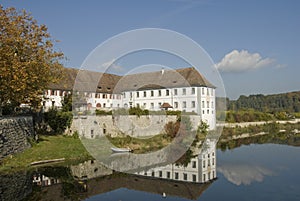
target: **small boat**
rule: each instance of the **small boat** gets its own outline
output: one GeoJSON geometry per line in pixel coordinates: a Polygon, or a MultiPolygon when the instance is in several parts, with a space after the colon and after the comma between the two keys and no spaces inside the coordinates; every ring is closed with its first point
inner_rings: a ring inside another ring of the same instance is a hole
{"type": "Polygon", "coordinates": [[[129,148],[119,148],[111,147],[111,150],[116,153],[129,152],[133,151],[129,148]]]}

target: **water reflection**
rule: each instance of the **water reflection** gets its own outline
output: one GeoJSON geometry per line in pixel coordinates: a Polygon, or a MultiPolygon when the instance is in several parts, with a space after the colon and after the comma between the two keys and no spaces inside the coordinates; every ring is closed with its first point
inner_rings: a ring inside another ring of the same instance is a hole
{"type": "Polygon", "coordinates": [[[265,176],[271,176],[275,175],[274,171],[271,170],[267,168],[257,165],[250,164],[244,163],[245,164],[239,163],[227,163],[220,165],[218,168],[218,172],[222,173],[227,180],[236,185],[249,185],[253,182],[261,182],[263,181],[265,176]]]}
{"type": "Polygon", "coordinates": [[[69,200],[164,200],[163,195],[167,196],[168,200],[235,200],[300,200],[299,170],[300,165],[299,154],[299,148],[295,147],[270,144],[245,146],[226,152],[218,151],[218,168],[216,165],[216,150],[213,142],[207,141],[205,148],[199,151],[197,155],[190,157],[188,163],[177,162],[177,164],[169,164],[141,169],[131,174],[119,173],[106,168],[98,161],[87,161],[83,163],[66,167],[40,167],[33,171],[27,172],[17,172],[0,176],[0,200],[69,200]],[[218,171],[218,180],[213,180],[216,176],[216,167],[218,171]]]}
{"type": "Polygon", "coordinates": [[[116,172],[103,166],[99,161],[93,160],[76,165],[72,165],[68,167],[42,167],[30,172],[15,173],[7,175],[1,175],[0,180],[1,183],[0,200],[80,200],[89,199],[94,196],[100,196],[116,190],[125,189],[157,195],[161,197],[178,197],[195,200],[208,188],[216,177],[216,141],[207,139],[204,148],[198,150],[194,149],[191,155],[185,156],[185,163],[178,162],[173,164],[168,164],[157,166],[150,166],[128,174],[116,172]]]}

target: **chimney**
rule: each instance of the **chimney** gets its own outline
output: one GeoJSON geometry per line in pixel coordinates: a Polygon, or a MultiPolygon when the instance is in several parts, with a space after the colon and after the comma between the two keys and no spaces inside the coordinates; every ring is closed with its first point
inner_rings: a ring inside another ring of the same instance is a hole
{"type": "Polygon", "coordinates": [[[164,72],[164,68],[161,69],[161,73],[163,76],[164,72]]]}

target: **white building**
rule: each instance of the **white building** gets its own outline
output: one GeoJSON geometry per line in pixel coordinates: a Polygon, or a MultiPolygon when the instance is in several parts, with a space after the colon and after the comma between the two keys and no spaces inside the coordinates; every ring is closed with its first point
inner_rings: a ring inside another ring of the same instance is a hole
{"type": "MultiPolygon", "coordinates": [[[[200,116],[202,120],[208,123],[210,129],[214,129],[216,124],[215,97],[215,87],[204,78],[194,67],[186,68],[174,70],[164,70],[153,72],[133,74],[122,76],[104,73],[85,71],[81,77],[81,83],[98,83],[97,87],[93,90],[89,84],[83,87],[85,97],[88,110],[98,109],[109,110],[120,108],[138,107],[152,111],[165,110],[177,110],[200,116]]],[[[44,107],[48,108],[53,106],[57,107],[61,107],[61,101],[63,96],[72,91],[73,87],[72,82],[74,83],[77,72],[75,69],[66,69],[69,79],[64,80],[69,84],[52,85],[50,89],[45,92],[45,98],[43,102],[44,107]]]]}

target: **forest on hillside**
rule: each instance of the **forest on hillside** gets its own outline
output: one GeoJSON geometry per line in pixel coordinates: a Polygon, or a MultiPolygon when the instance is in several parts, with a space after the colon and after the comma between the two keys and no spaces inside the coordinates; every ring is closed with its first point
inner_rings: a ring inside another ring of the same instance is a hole
{"type": "Polygon", "coordinates": [[[229,98],[217,98],[216,103],[217,111],[217,119],[223,119],[225,118],[227,122],[235,122],[258,121],[283,120],[300,117],[300,91],[296,92],[291,92],[279,94],[265,95],[260,94],[247,96],[242,95],[236,100],[229,100],[229,98]],[[220,112],[225,109],[227,113],[220,112]]]}
{"type": "Polygon", "coordinates": [[[250,95],[248,96],[242,95],[236,100],[230,100],[227,98],[217,98],[217,109],[221,107],[221,105],[227,104],[226,105],[225,107],[227,111],[228,110],[236,111],[240,110],[251,109],[262,112],[266,112],[270,113],[277,112],[282,112],[295,113],[300,112],[300,91],[296,91],[298,92],[291,92],[279,94],[265,95],[260,94],[256,95],[250,95]]]}

